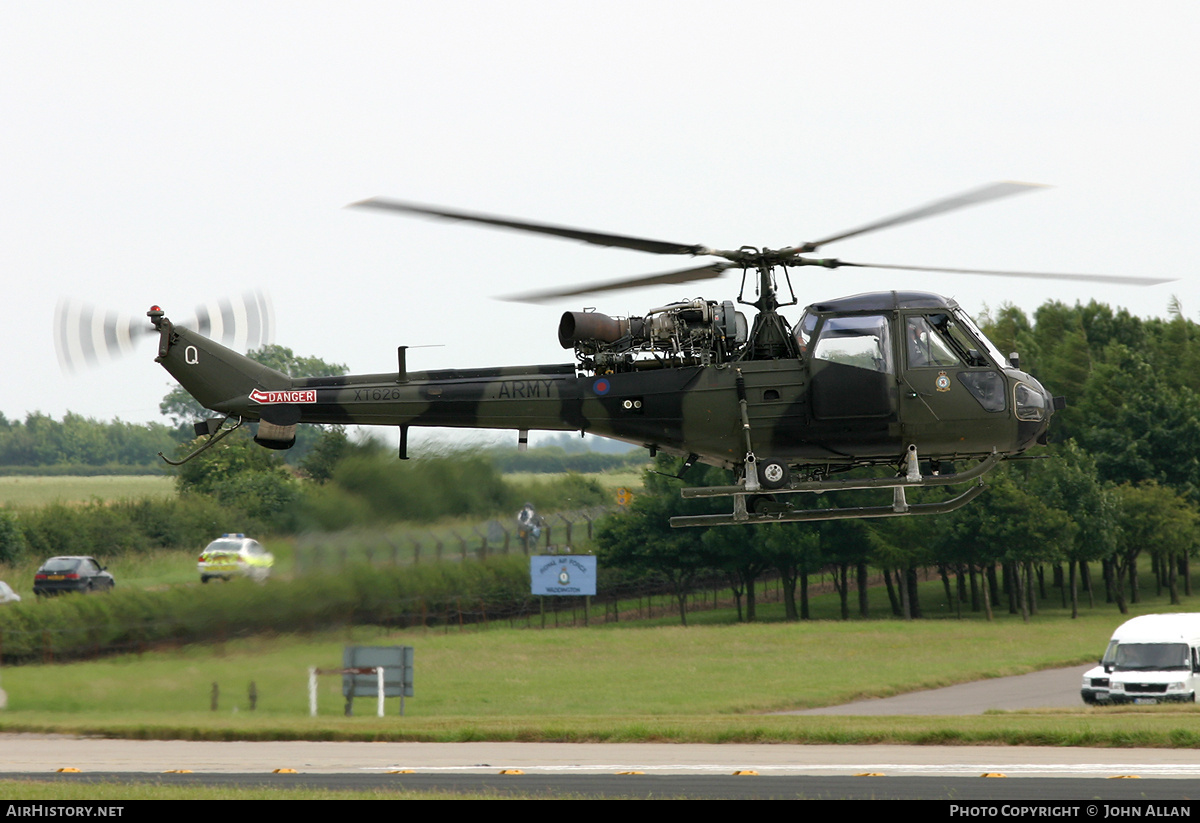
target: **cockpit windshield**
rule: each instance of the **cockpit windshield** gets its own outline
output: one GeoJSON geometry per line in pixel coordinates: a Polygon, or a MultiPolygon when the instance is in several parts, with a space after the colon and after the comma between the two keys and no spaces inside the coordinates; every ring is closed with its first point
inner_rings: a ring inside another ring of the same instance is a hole
{"type": "Polygon", "coordinates": [[[982,332],[967,313],[960,308],[956,308],[953,312],[955,318],[963,328],[976,342],[976,344],[983,346],[984,352],[991,362],[983,365],[1003,367],[1007,365],[1007,360],[996,347],[982,332]]]}

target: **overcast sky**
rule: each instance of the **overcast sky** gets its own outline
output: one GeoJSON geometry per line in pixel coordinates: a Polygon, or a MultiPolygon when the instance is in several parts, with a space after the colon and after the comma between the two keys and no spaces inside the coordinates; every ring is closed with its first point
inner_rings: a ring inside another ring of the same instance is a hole
{"type": "Polygon", "coordinates": [[[1196,192],[1200,189],[1200,6],[1193,2],[671,2],[109,2],[8,1],[0,5],[0,164],[0,257],[5,285],[0,410],[11,419],[35,410],[137,421],[160,420],[157,404],[170,385],[148,341],[125,361],[70,376],[60,372],[51,335],[55,305],[64,296],[139,315],[156,302],[180,320],[202,301],[261,287],[274,298],[277,343],[365,372],[394,371],[397,344],[438,346],[409,352],[412,369],[567,362],[555,339],[558,314],[587,305],[613,315],[638,314],[676,298],[732,298],[736,279],[527,306],[495,301],[495,295],[680,268],[689,261],[448,223],[344,209],[346,203],[377,195],[713,247],[792,246],[995,180],[1034,180],[1052,188],[828,246],[822,254],[872,262],[1177,277],[1178,283],[1142,289],[859,270],[793,272],[802,304],[861,291],[912,287],[953,295],[974,314],[1009,301],[1030,312],[1046,300],[1098,300],[1161,316],[1174,293],[1191,319],[1200,318],[1196,192]]]}

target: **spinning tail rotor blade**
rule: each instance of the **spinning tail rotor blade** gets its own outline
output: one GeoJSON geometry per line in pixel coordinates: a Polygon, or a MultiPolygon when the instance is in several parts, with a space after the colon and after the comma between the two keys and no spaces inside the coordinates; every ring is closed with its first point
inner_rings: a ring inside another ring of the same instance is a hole
{"type": "Polygon", "coordinates": [[[273,309],[269,299],[264,292],[258,290],[245,293],[235,298],[224,297],[197,307],[193,317],[178,324],[199,332],[239,351],[257,348],[272,342],[274,321],[273,309]]]}
{"type": "Polygon", "coordinates": [[[132,351],[135,339],[150,333],[152,329],[143,318],[112,312],[102,312],[92,305],[69,298],[62,298],[56,307],[54,337],[60,366],[64,373],[73,373],[86,366],[95,366],[132,351]]]}
{"type": "MultiPolygon", "coordinates": [[[[59,363],[64,373],[74,373],[83,368],[110,362],[120,356],[132,352],[137,340],[155,332],[143,315],[132,315],[110,311],[104,312],[87,303],[70,298],[59,300],[55,315],[54,334],[59,363]]],[[[240,351],[261,347],[273,341],[274,315],[269,296],[256,289],[234,298],[223,298],[198,307],[193,317],[183,321],[178,325],[198,331],[240,351]]]]}

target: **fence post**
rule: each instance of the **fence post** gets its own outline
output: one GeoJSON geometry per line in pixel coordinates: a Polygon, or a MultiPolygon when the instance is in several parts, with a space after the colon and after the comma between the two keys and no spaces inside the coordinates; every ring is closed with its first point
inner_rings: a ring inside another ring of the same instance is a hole
{"type": "Polygon", "coordinates": [[[443,553],[444,545],[440,538],[437,535],[430,532],[430,537],[434,540],[435,550],[435,559],[439,562],[441,562],[443,558],[443,553]]]}
{"type": "Polygon", "coordinates": [[[316,667],[309,667],[308,672],[309,675],[308,686],[310,717],[317,717],[317,680],[316,667]]]}
{"type": "Polygon", "coordinates": [[[305,556],[307,549],[306,540],[302,537],[297,540],[294,556],[293,565],[295,574],[300,575],[304,574],[305,560],[305,556]]]}
{"type": "Polygon", "coordinates": [[[451,530],[451,535],[460,542],[461,559],[466,562],[468,553],[467,541],[455,531],[451,530]]]}

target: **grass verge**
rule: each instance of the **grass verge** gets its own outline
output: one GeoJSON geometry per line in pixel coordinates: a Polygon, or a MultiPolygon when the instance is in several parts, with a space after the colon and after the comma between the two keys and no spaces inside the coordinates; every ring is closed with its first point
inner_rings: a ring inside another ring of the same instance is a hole
{"type": "Polygon", "coordinates": [[[728,744],[732,743],[858,745],[881,744],[920,745],[1010,745],[1139,748],[1195,748],[1200,745],[1195,708],[1158,708],[1136,714],[1082,708],[1050,715],[1037,712],[1003,713],[974,716],[817,717],[773,716],[744,717],[658,716],[627,717],[551,716],[539,718],[462,717],[453,719],[320,718],[282,723],[276,720],[215,718],[181,713],[172,724],[82,716],[65,720],[51,716],[6,717],[0,724],[2,732],[70,734],[143,740],[274,741],[442,742],[684,743],[728,744]]]}
{"type": "Polygon", "coordinates": [[[116,801],[113,805],[120,806],[121,802],[139,800],[445,800],[571,799],[558,796],[550,798],[543,795],[494,792],[465,793],[406,790],[401,788],[380,788],[369,790],[336,790],[302,787],[273,788],[265,785],[253,787],[200,785],[194,786],[170,786],[147,782],[112,783],[20,780],[0,780],[0,798],[10,800],[61,801],[67,800],[116,801]]]}
{"type": "Polygon", "coordinates": [[[10,708],[0,716],[0,731],[80,734],[143,739],[252,740],[647,742],[868,744],[872,743],[1178,747],[1200,747],[1199,711],[1193,706],[1024,712],[958,717],[831,717],[775,715],[766,712],[819,706],[1092,660],[1112,630],[1111,614],[1075,619],[1046,617],[1027,625],[1019,621],[825,622],[698,627],[602,628],[549,631],[523,629],[388,631],[368,628],[303,637],[256,638],[64,665],[27,665],[2,671],[10,708]],[[375,718],[373,700],[358,700],[356,717],[343,717],[340,677],[321,678],[318,717],[307,717],[307,667],[337,665],[344,643],[415,645],[417,695],[407,701],[407,714],[375,718]],[[248,708],[248,683],[255,682],[257,708],[248,708]],[[218,710],[210,710],[213,682],[218,684],[218,710]]]}

